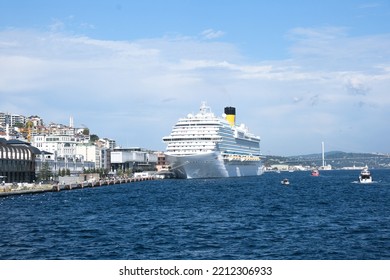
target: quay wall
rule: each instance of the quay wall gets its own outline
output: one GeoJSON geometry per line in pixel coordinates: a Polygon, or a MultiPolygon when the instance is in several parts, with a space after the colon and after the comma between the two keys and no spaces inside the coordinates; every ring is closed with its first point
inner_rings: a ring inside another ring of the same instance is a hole
{"type": "Polygon", "coordinates": [[[123,178],[114,179],[102,180],[90,182],[86,181],[86,182],[77,183],[61,184],[63,183],[55,184],[32,184],[24,183],[12,184],[8,184],[0,185],[0,197],[10,196],[14,195],[33,194],[48,192],[57,192],[61,191],[78,189],[87,188],[100,187],[114,185],[125,184],[135,182],[145,181],[150,180],[155,180],[159,178],[152,177],[133,178],[129,178],[121,179],[123,178]]]}

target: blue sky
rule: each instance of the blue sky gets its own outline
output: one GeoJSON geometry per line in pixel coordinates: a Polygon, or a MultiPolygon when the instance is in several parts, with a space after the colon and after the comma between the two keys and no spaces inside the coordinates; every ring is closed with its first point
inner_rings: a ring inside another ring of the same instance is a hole
{"type": "Polygon", "coordinates": [[[215,114],[221,115],[225,106],[235,106],[237,110],[237,122],[246,124],[251,131],[262,138],[262,154],[291,155],[321,152],[321,141],[325,142],[325,149],[353,152],[390,152],[390,134],[388,122],[390,113],[390,1],[255,1],[203,0],[127,1],[4,1],[0,1],[0,111],[26,115],[37,114],[47,122],[67,123],[72,115],[76,126],[86,126],[98,136],[116,139],[121,146],[138,146],[162,151],[166,148],[161,138],[169,134],[175,122],[189,113],[198,112],[201,101],[207,101],[215,114]]]}

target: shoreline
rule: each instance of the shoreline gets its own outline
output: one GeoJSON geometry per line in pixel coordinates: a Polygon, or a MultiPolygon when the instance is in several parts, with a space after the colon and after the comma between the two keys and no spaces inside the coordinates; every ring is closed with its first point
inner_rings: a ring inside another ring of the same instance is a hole
{"type": "Polygon", "coordinates": [[[4,197],[11,196],[29,194],[35,194],[49,192],[55,192],[73,190],[78,189],[99,187],[113,185],[125,184],[135,182],[151,180],[155,180],[159,178],[153,177],[141,177],[139,178],[116,179],[106,180],[101,180],[94,182],[87,182],[67,184],[22,184],[16,188],[11,185],[4,186],[0,186],[0,197],[4,197]]]}

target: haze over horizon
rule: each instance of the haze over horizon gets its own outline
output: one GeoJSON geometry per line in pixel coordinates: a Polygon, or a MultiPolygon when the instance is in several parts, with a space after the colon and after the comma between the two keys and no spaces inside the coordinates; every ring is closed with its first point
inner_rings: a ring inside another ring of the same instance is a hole
{"type": "Polygon", "coordinates": [[[388,121],[390,117],[390,1],[384,1],[271,1],[188,0],[144,1],[73,1],[28,1],[15,0],[0,2],[0,111],[24,115],[38,115],[48,122],[68,124],[71,115],[76,126],[87,126],[94,135],[115,139],[120,146],[165,150],[162,137],[168,135],[178,119],[188,114],[197,112],[202,101],[206,101],[216,115],[221,115],[225,106],[236,106],[238,123],[245,123],[253,133],[260,136],[262,153],[266,155],[292,155],[321,153],[321,141],[325,142],[326,151],[390,153],[390,137],[388,121]]]}

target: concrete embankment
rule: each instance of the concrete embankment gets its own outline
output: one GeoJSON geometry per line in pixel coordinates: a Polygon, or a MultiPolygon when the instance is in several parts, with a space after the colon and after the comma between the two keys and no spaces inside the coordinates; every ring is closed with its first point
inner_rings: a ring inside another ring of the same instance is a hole
{"type": "Polygon", "coordinates": [[[123,179],[119,178],[117,179],[101,180],[93,182],[87,182],[67,184],[35,184],[19,183],[14,185],[12,184],[7,184],[0,187],[0,197],[16,195],[31,194],[41,193],[48,192],[57,192],[61,191],[88,188],[107,186],[114,185],[123,184],[142,181],[153,180],[158,179],[154,177],[143,177],[141,178],[127,178],[123,179]]]}

